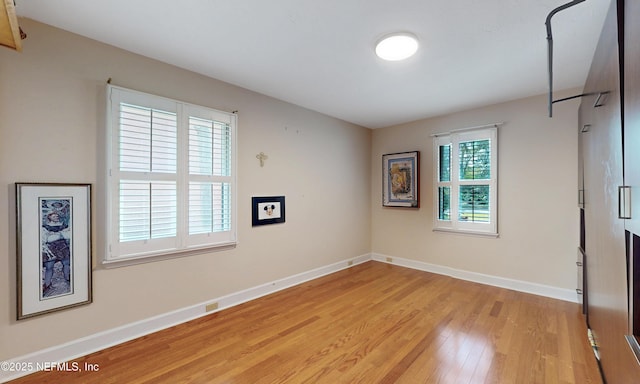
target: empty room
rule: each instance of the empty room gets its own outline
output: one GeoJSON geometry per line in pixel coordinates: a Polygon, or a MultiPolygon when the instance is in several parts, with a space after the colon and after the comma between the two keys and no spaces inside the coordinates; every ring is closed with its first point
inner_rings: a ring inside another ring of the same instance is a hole
{"type": "Polygon", "coordinates": [[[52,1],[4,0],[0,22],[0,383],[640,383],[640,204],[632,204],[640,188],[640,3],[632,0],[417,1],[168,0],[52,1]]]}

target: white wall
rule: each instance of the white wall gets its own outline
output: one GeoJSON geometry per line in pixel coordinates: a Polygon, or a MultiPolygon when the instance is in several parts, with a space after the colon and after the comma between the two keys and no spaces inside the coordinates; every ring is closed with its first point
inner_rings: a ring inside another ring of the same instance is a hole
{"type": "Polygon", "coordinates": [[[556,104],[553,119],[547,117],[545,95],[373,131],[80,37],[26,19],[20,25],[29,33],[22,54],[0,48],[0,266],[0,360],[16,357],[191,305],[370,252],[505,278],[574,290],[576,282],[575,254],[578,241],[577,178],[577,101],[556,104]],[[219,109],[239,112],[239,245],[231,250],[108,270],[98,264],[102,256],[98,233],[103,229],[101,161],[104,104],[100,96],[109,77],[114,84],[219,109]],[[93,304],[16,322],[15,182],[86,182],[94,184],[94,286],[93,304]],[[506,124],[499,129],[499,238],[495,239],[432,232],[433,207],[432,133],[502,121],[506,124]],[[416,210],[381,207],[381,154],[421,150],[421,208],[416,210]],[[287,223],[281,225],[251,228],[250,196],[286,194],[287,223]],[[270,156],[262,169],[255,157],[260,151],[270,156]]]}
{"type": "MultiPolygon", "coordinates": [[[[575,262],[579,237],[577,198],[577,110],[580,99],[554,104],[554,118],[548,118],[546,95],[543,95],[374,131],[372,153],[372,253],[418,261],[465,271],[572,290],[576,288],[577,273],[575,262]],[[497,122],[506,122],[498,131],[499,154],[498,219],[499,238],[489,238],[432,231],[434,214],[433,210],[434,184],[433,154],[431,134],[455,129],[478,126],[497,122]],[[417,209],[383,208],[381,200],[381,158],[383,154],[414,150],[421,151],[421,207],[417,209]]],[[[580,90],[575,90],[566,95],[580,94],[580,90]]],[[[558,92],[557,97],[565,96],[558,92]]]]}
{"type": "Polygon", "coordinates": [[[371,131],[336,119],[130,53],[29,20],[21,20],[21,26],[29,34],[22,53],[0,48],[0,267],[0,360],[16,357],[126,324],[206,301],[264,283],[365,254],[370,252],[370,187],[371,131]],[[104,202],[100,192],[103,182],[100,178],[104,105],[101,94],[109,77],[117,85],[227,111],[239,110],[239,243],[235,249],[115,269],[102,269],[99,262],[102,257],[99,233],[104,229],[104,218],[99,215],[104,202]],[[15,182],[85,182],[94,184],[93,209],[94,302],[88,305],[16,322],[16,279],[15,182]],[[286,224],[251,228],[251,195],[286,195],[286,224]],[[260,151],[270,156],[262,169],[255,157],[260,151]]]}

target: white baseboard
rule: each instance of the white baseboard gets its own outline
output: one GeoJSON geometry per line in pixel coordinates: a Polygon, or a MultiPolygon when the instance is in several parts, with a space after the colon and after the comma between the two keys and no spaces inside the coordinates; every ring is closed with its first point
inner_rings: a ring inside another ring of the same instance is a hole
{"type": "Polygon", "coordinates": [[[577,303],[578,298],[575,290],[561,288],[534,283],[489,275],[467,271],[452,268],[418,261],[373,253],[372,260],[438,274],[460,279],[517,291],[577,303]]]}
{"type": "Polygon", "coordinates": [[[201,303],[101,332],[60,345],[2,362],[0,369],[0,383],[4,383],[48,367],[55,367],[58,363],[62,363],[164,329],[273,293],[371,260],[371,254],[366,254],[357,257],[284,278],[201,303]],[[208,304],[217,303],[217,309],[210,311],[205,310],[208,304]]]}
{"type": "Polygon", "coordinates": [[[61,363],[182,323],[300,284],[371,260],[387,263],[475,282],[572,302],[578,302],[575,291],[455,269],[423,262],[379,254],[367,254],[291,276],[191,306],[101,332],[60,345],[2,362],[3,365],[0,370],[0,384],[42,369],[45,364],[54,365],[61,363]],[[218,308],[212,311],[207,311],[206,306],[217,302],[218,308]],[[20,369],[5,369],[7,367],[20,369]]]}

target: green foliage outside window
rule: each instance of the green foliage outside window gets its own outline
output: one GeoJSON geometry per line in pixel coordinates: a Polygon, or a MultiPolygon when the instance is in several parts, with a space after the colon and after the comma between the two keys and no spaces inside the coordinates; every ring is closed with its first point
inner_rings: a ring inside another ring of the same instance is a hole
{"type": "Polygon", "coordinates": [[[461,142],[459,145],[459,152],[460,180],[469,180],[490,179],[491,175],[491,149],[490,140],[482,140],[480,141],[475,141],[461,142]]]}

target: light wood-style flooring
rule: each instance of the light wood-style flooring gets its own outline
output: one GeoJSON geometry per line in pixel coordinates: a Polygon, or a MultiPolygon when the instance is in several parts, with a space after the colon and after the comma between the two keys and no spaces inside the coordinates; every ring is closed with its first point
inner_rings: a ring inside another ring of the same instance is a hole
{"type": "Polygon", "coordinates": [[[99,372],[40,372],[18,379],[12,383],[227,383],[243,384],[266,383],[508,383],[519,384],[542,383],[601,383],[596,361],[588,342],[585,322],[577,304],[526,294],[377,262],[368,262],[268,296],[77,359],[80,369],[87,363],[99,367],[99,372]]]}

